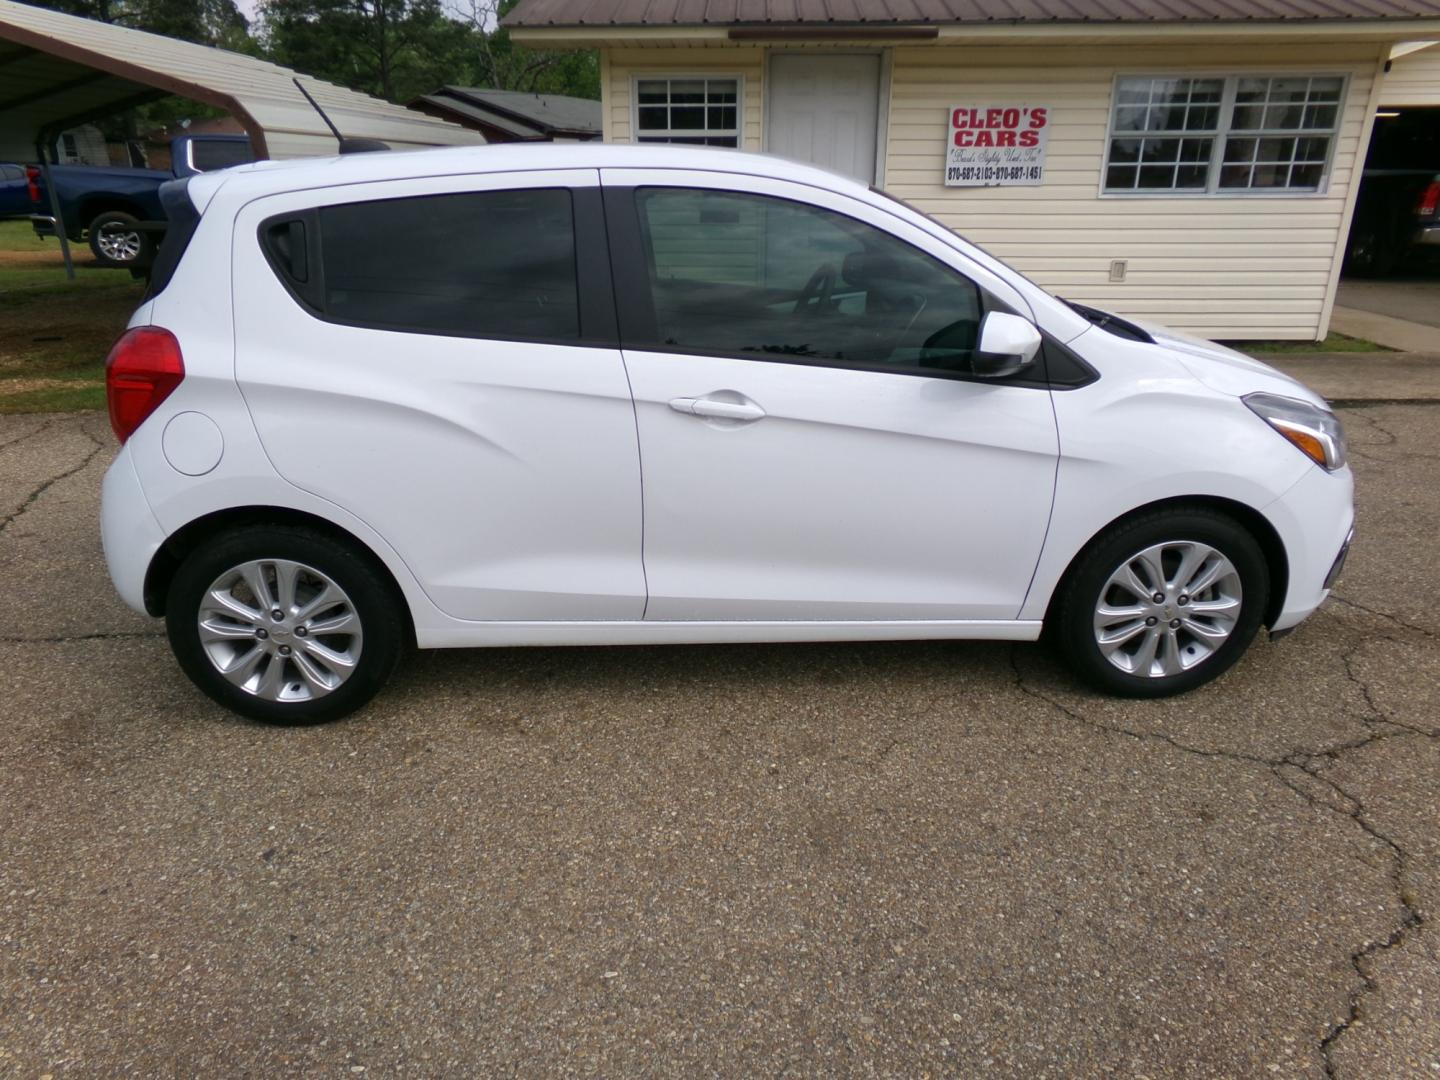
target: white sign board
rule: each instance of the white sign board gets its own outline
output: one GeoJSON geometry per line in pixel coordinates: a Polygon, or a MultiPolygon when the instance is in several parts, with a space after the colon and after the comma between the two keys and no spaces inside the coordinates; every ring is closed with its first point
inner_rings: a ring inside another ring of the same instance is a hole
{"type": "Polygon", "coordinates": [[[953,107],[949,113],[945,177],[945,186],[1036,186],[1043,183],[1046,152],[1052,109],[1048,106],[1020,105],[962,105],[953,107]]]}

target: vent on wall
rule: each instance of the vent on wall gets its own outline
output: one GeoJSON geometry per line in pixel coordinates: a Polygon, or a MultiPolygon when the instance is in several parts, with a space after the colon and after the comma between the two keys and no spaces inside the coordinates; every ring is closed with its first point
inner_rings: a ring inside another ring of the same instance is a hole
{"type": "Polygon", "coordinates": [[[1119,259],[1110,261],[1109,272],[1109,282],[1124,282],[1126,278],[1128,266],[1128,260],[1119,259]]]}

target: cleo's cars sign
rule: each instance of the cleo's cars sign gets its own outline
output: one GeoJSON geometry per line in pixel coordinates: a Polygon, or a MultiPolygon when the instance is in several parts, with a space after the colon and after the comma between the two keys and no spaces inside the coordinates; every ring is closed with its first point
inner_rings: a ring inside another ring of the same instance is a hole
{"type": "Polygon", "coordinates": [[[1035,186],[1043,183],[1047,141],[1052,111],[1049,106],[1017,105],[963,105],[952,108],[949,114],[945,177],[945,186],[1035,186]]]}

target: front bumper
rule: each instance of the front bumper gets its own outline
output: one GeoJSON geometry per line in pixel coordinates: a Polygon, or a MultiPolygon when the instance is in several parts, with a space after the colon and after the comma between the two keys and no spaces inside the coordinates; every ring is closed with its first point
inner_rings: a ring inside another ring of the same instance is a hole
{"type": "Polygon", "coordinates": [[[1353,477],[1348,466],[1332,474],[1314,466],[1287,492],[1264,510],[1265,515],[1275,528],[1285,549],[1288,566],[1288,586],[1279,613],[1270,626],[1273,633],[1290,629],[1308,617],[1327,597],[1343,566],[1354,531],[1353,494],[1353,477]]]}

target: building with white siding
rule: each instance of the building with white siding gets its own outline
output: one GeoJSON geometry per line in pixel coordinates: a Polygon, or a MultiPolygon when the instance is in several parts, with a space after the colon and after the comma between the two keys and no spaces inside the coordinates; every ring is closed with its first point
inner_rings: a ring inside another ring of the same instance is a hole
{"type": "MultiPolygon", "coordinates": [[[[671,0],[524,0],[505,20],[516,41],[537,47],[600,49],[605,139],[702,143],[774,153],[823,165],[876,185],[916,205],[1064,297],[1218,339],[1320,339],[1326,334],[1364,152],[1396,45],[1440,40],[1440,4],[1433,0],[1060,0],[671,0]]],[[[1440,103],[1440,49],[1415,48],[1391,62],[1392,78],[1411,77],[1440,103]]]]}

